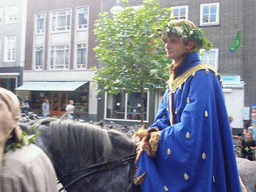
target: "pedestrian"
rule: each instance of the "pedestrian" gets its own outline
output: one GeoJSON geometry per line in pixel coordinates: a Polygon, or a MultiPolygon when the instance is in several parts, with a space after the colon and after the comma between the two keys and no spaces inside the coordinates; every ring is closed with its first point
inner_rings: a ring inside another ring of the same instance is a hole
{"type": "Polygon", "coordinates": [[[26,192],[28,191],[47,192],[45,191],[57,192],[57,179],[55,171],[53,166],[50,160],[46,154],[40,148],[33,144],[28,144],[31,142],[27,139],[26,139],[19,126],[18,121],[21,117],[19,100],[12,92],[2,88],[0,88],[0,135],[0,192],[7,192],[22,191],[26,192]]]}
{"type": "Polygon", "coordinates": [[[202,65],[198,51],[202,49],[208,50],[213,46],[203,35],[202,31],[195,26],[191,21],[185,20],[173,20],[161,29],[162,37],[166,49],[167,57],[173,59],[170,71],[171,75],[167,88],[162,100],[154,123],[147,129],[142,128],[134,134],[133,138],[137,145],[137,171],[135,183],[141,185],[141,189],[146,192],[153,191],[188,191],[192,192],[207,191],[225,191],[240,192],[241,188],[235,154],[233,147],[233,143],[229,120],[225,104],[221,78],[215,68],[209,65],[203,64],[202,65]]]}
{"type": "Polygon", "coordinates": [[[69,119],[73,120],[75,106],[74,105],[74,101],[73,100],[69,100],[69,104],[66,106],[66,110],[67,116],[69,119]]]}
{"type": "Polygon", "coordinates": [[[243,158],[245,158],[251,161],[252,161],[256,158],[254,158],[254,154],[253,150],[256,149],[255,139],[254,141],[253,136],[253,134],[249,129],[246,134],[246,138],[242,140],[242,152],[243,158]]]}
{"type": "Polygon", "coordinates": [[[30,111],[31,105],[31,103],[28,96],[27,97],[26,95],[25,100],[22,105],[23,111],[21,112],[26,113],[29,111],[30,111]]]}
{"type": "Polygon", "coordinates": [[[44,103],[42,105],[42,109],[43,117],[46,117],[50,115],[50,107],[49,100],[47,99],[45,99],[44,103]]]}

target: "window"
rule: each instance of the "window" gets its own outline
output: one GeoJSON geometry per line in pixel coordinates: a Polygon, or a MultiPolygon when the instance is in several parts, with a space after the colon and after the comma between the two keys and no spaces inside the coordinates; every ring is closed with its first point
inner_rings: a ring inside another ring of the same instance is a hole
{"type": "Polygon", "coordinates": [[[6,22],[7,24],[16,23],[17,21],[18,10],[18,6],[16,5],[12,6],[7,7],[6,12],[6,22]]]}
{"type": "Polygon", "coordinates": [[[50,53],[51,58],[50,65],[50,69],[68,69],[69,67],[69,46],[52,46],[51,49],[51,55],[50,53]]]}
{"type": "MultiPolygon", "coordinates": [[[[140,93],[138,92],[134,92],[136,93],[120,93],[116,95],[108,93],[106,93],[106,100],[105,115],[106,113],[105,118],[110,119],[131,120],[135,120],[140,121],[141,117],[142,104],[141,103],[140,93]]],[[[145,96],[144,103],[144,120],[147,121],[148,119],[148,104],[149,92],[146,92],[144,96],[145,96]]]]}
{"type": "Polygon", "coordinates": [[[14,35],[8,35],[7,37],[6,35],[5,42],[5,61],[15,61],[16,55],[16,36],[14,35]]]}
{"type": "Polygon", "coordinates": [[[200,24],[201,26],[214,25],[219,25],[219,3],[214,3],[210,4],[201,4],[200,7],[200,24]]]}
{"type": "Polygon", "coordinates": [[[212,49],[208,52],[202,51],[202,53],[205,53],[201,56],[200,56],[202,61],[204,64],[208,64],[214,66],[217,71],[218,69],[218,55],[219,49],[212,49]]]}
{"type": "Polygon", "coordinates": [[[181,19],[188,19],[188,6],[182,6],[178,7],[172,7],[172,9],[173,11],[171,16],[175,18],[176,20],[181,19]]]}
{"type": "Polygon", "coordinates": [[[34,31],[38,34],[42,34],[45,33],[45,14],[37,14],[35,17],[35,27],[36,31],[34,31]]]}
{"type": "Polygon", "coordinates": [[[38,70],[43,69],[43,63],[44,59],[43,58],[44,54],[44,50],[43,47],[37,47],[35,51],[35,69],[38,70]]]}
{"type": "Polygon", "coordinates": [[[86,52],[86,44],[78,44],[77,47],[77,69],[86,69],[86,62],[87,64],[86,59],[87,61],[86,52]]]}
{"type": "Polygon", "coordinates": [[[88,6],[85,7],[81,8],[78,8],[77,11],[77,29],[87,29],[88,27],[88,6]]]}
{"type": "Polygon", "coordinates": [[[71,20],[71,11],[69,10],[65,10],[67,11],[62,11],[51,13],[51,31],[53,32],[68,31],[70,30],[71,20]]]}
{"type": "Polygon", "coordinates": [[[3,13],[3,9],[4,8],[0,7],[0,25],[2,25],[3,13]]]}

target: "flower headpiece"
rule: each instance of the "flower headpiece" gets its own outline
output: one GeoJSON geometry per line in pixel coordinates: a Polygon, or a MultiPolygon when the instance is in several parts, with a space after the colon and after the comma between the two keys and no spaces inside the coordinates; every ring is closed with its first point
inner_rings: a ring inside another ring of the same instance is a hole
{"type": "Polygon", "coordinates": [[[158,35],[162,35],[161,36],[163,43],[166,39],[166,38],[170,37],[174,34],[175,34],[179,35],[181,40],[184,42],[191,41],[195,41],[197,44],[197,48],[198,50],[203,49],[205,49],[205,51],[209,51],[212,47],[212,43],[207,40],[203,35],[203,31],[194,25],[194,23],[190,21],[181,19],[183,20],[173,20],[166,25],[168,26],[164,26],[162,29],[158,29],[158,35]]]}

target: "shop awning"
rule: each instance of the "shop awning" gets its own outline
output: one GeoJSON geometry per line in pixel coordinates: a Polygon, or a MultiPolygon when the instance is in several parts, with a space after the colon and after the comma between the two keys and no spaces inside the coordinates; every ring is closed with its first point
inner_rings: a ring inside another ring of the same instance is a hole
{"type": "Polygon", "coordinates": [[[28,82],[21,86],[16,88],[16,90],[21,91],[57,91],[74,91],[83,85],[87,83],[87,81],[83,82],[28,82]]]}

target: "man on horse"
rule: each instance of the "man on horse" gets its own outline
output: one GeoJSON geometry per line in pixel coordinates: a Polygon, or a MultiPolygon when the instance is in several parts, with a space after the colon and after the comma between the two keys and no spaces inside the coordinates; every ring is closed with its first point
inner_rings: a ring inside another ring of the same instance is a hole
{"type": "Polygon", "coordinates": [[[191,191],[195,192],[224,191],[241,191],[241,189],[235,155],[233,148],[233,143],[228,116],[225,104],[221,77],[214,67],[201,63],[200,57],[198,51],[201,49],[209,50],[213,46],[203,35],[202,31],[195,26],[191,21],[185,20],[173,20],[161,29],[161,37],[166,49],[167,57],[173,59],[172,65],[170,71],[171,76],[154,123],[147,129],[141,128],[133,137],[137,144],[137,164],[138,168],[135,183],[141,184],[141,189],[146,192],[153,191],[191,191]]]}

